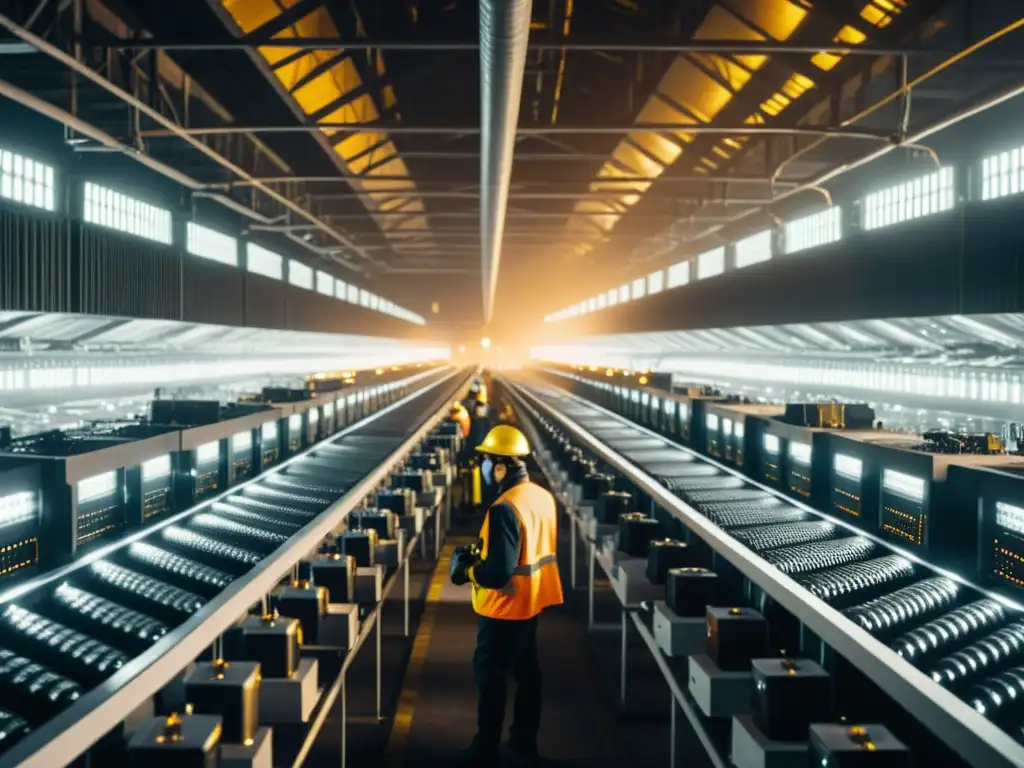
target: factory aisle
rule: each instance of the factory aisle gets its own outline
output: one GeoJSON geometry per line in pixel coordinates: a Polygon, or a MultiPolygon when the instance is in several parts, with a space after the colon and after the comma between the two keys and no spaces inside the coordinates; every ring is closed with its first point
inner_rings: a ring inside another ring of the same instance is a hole
{"type": "MultiPolygon", "coordinates": [[[[469,587],[454,587],[448,580],[448,565],[451,548],[467,539],[450,541],[430,583],[426,608],[416,637],[390,739],[385,768],[436,768],[449,764],[454,754],[469,744],[474,734],[476,697],[471,664],[475,643],[476,619],[469,602],[469,587]]],[[[614,721],[592,664],[584,629],[566,606],[544,613],[539,629],[544,679],[544,714],[539,746],[547,766],[563,767],[613,768],[616,750],[614,721]]],[[[563,550],[563,578],[568,576],[563,550]]]]}

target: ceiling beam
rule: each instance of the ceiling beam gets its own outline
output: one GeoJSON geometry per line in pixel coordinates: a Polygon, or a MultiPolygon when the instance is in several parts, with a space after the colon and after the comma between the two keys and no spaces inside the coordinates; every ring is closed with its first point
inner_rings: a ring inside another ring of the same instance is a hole
{"type": "MultiPolygon", "coordinates": [[[[626,40],[567,40],[559,38],[537,40],[531,36],[529,50],[676,53],[759,54],[814,54],[822,52],[846,56],[876,57],[901,56],[947,57],[957,52],[951,49],[921,46],[883,46],[863,45],[853,46],[838,44],[832,39],[822,40],[820,44],[796,44],[771,40],[758,41],[731,39],[711,39],[686,41],[626,40]]],[[[313,50],[447,51],[476,51],[480,49],[479,41],[455,40],[450,41],[349,39],[310,37],[264,38],[256,39],[251,36],[246,38],[204,39],[174,39],[104,40],[82,39],[81,44],[89,47],[142,50],[149,49],[196,51],[215,51],[260,48],[277,48],[313,50]]]]}
{"type": "MultiPolygon", "coordinates": [[[[844,138],[879,141],[891,141],[891,132],[864,129],[836,128],[824,126],[790,126],[737,123],[732,125],[660,123],[614,124],[520,126],[515,130],[518,135],[556,134],[561,135],[621,135],[643,133],[738,135],[775,135],[844,138]]],[[[362,123],[322,122],[317,124],[295,125],[218,126],[182,129],[191,137],[219,135],[271,133],[279,134],[300,133],[317,133],[328,130],[338,133],[376,133],[426,135],[432,134],[469,136],[480,135],[481,126],[466,125],[462,126],[446,125],[429,126],[398,123],[362,123]]],[[[144,138],[175,137],[177,133],[162,128],[140,131],[139,135],[144,138]]]]}

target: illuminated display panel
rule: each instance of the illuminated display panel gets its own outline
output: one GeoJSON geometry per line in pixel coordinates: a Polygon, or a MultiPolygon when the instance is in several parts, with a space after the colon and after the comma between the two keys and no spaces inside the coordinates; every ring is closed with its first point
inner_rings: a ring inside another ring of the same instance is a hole
{"type": "Polygon", "coordinates": [[[202,498],[216,491],[219,486],[220,476],[220,462],[221,450],[219,441],[212,441],[198,447],[195,451],[196,461],[195,492],[197,499],[202,498]]]}
{"type": "Polygon", "coordinates": [[[774,484],[779,483],[780,471],[780,462],[781,442],[778,436],[770,433],[765,433],[763,437],[762,466],[762,472],[766,480],[774,484]]]}
{"type": "Polygon", "coordinates": [[[995,528],[992,544],[992,578],[998,582],[1007,582],[1019,588],[1024,587],[1024,508],[998,501],[995,505],[995,528]]]}
{"type": "Polygon", "coordinates": [[[0,540],[0,577],[5,577],[27,566],[35,565],[39,560],[38,543],[39,514],[38,495],[35,491],[15,491],[0,497],[0,530],[3,534],[0,540]]]}
{"type": "Polygon", "coordinates": [[[811,497],[811,465],[812,449],[810,444],[793,441],[789,443],[788,487],[791,491],[806,498],[811,497]]]}
{"type": "Polygon", "coordinates": [[[833,458],[832,486],[831,499],[833,511],[842,516],[860,517],[862,512],[862,481],[863,465],[861,460],[844,454],[836,453],[833,458]]]}
{"type": "Polygon", "coordinates": [[[110,471],[79,481],[77,485],[78,495],[78,507],[76,521],[76,543],[82,544],[119,530],[125,525],[125,514],[123,494],[118,482],[118,471],[110,471]]]}
{"type": "Polygon", "coordinates": [[[720,424],[720,420],[717,415],[709,413],[705,417],[706,439],[706,449],[709,454],[716,457],[722,457],[722,449],[719,430],[720,424]]]}
{"type": "Polygon", "coordinates": [[[897,537],[902,541],[920,547],[926,545],[927,527],[927,512],[925,506],[926,482],[922,478],[885,468],[882,475],[881,516],[881,530],[897,537]]]}
{"type": "Polygon", "coordinates": [[[171,510],[172,505],[172,466],[170,454],[166,454],[146,461],[141,466],[142,502],[142,519],[149,519],[171,510]]]}

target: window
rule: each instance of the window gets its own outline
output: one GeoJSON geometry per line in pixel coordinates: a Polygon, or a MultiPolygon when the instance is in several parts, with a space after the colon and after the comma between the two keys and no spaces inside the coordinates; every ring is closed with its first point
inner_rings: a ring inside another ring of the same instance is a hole
{"type": "Polygon", "coordinates": [[[292,285],[309,290],[312,290],[314,286],[314,270],[310,267],[294,259],[289,259],[288,280],[292,285]]]}
{"type": "Polygon", "coordinates": [[[982,200],[988,200],[1017,194],[1024,190],[1024,164],[1022,160],[1024,149],[1013,149],[984,159],[982,165],[982,200]]]}
{"type": "Polygon", "coordinates": [[[664,290],[665,274],[663,270],[659,270],[649,275],[647,279],[647,293],[650,295],[658,293],[664,290]]]}
{"type": "Polygon", "coordinates": [[[772,253],[771,230],[766,230],[743,239],[735,243],[735,268],[742,268],[771,259],[772,253]]]}
{"type": "Polygon", "coordinates": [[[235,238],[197,224],[190,221],[187,226],[187,250],[191,254],[232,266],[238,266],[238,246],[235,238]]]}
{"type": "Polygon", "coordinates": [[[786,255],[803,250],[838,241],[841,237],[841,207],[833,206],[823,211],[785,223],[784,236],[784,246],[786,255]]]}
{"type": "Polygon", "coordinates": [[[170,211],[130,198],[120,193],[87,182],[85,186],[84,207],[84,218],[87,223],[102,227],[119,231],[167,245],[172,244],[172,223],[170,211]]]}
{"type": "Polygon", "coordinates": [[[865,229],[871,230],[951,209],[954,204],[954,182],[953,169],[948,167],[928,175],[869,195],[864,198],[862,206],[863,225],[865,229]]]}
{"type": "Polygon", "coordinates": [[[596,297],[597,307],[598,310],[602,310],[606,308],[607,304],[607,299],[606,294],[602,293],[596,297]]]}
{"type": "Polygon", "coordinates": [[[359,304],[359,296],[360,292],[357,286],[349,284],[347,288],[347,298],[348,302],[355,304],[359,304]]]}
{"type": "Polygon", "coordinates": [[[376,311],[379,310],[380,302],[380,298],[372,293],[369,296],[369,308],[376,311]]]}
{"type": "Polygon", "coordinates": [[[720,247],[700,254],[696,257],[697,263],[697,279],[701,280],[722,274],[725,269],[725,247],[720,247]]]}
{"type": "Polygon", "coordinates": [[[347,286],[345,282],[339,279],[335,279],[334,284],[334,294],[337,299],[342,300],[347,300],[347,286]]]}
{"type": "Polygon", "coordinates": [[[618,289],[610,289],[607,293],[607,304],[609,307],[617,305],[619,298],[618,289]]]}
{"type": "Polygon", "coordinates": [[[370,297],[369,292],[364,289],[359,289],[359,304],[363,307],[369,308],[370,304],[369,296],[370,297]]]}
{"type": "Polygon", "coordinates": [[[597,301],[595,297],[592,297],[586,301],[587,307],[587,312],[592,312],[597,310],[597,301]]]}
{"type": "Polygon", "coordinates": [[[271,251],[253,243],[247,243],[247,271],[277,280],[283,280],[283,257],[271,251]]]}
{"type": "Polygon", "coordinates": [[[50,211],[55,210],[54,169],[31,159],[9,151],[0,151],[0,197],[19,203],[50,211]]]}
{"type": "Polygon", "coordinates": [[[585,314],[589,312],[588,305],[586,301],[582,301],[577,305],[578,312],[581,314],[585,314]]]}
{"type": "Polygon", "coordinates": [[[646,292],[646,280],[643,278],[639,278],[632,281],[630,297],[635,300],[644,297],[646,292]]]}
{"type": "Polygon", "coordinates": [[[688,260],[676,264],[669,267],[667,271],[667,288],[671,289],[688,284],[690,277],[690,266],[691,262],[688,260]]]}
{"type": "Polygon", "coordinates": [[[318,292],[327,296],[334,296],[334,277],[328,273],[321,271],[317,271],[316,278],[316,287],[318,292]]]}

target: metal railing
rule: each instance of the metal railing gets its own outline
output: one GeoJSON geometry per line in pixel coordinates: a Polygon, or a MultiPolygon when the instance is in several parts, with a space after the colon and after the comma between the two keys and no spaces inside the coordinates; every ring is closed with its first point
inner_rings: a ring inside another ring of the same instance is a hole
{"type": "MultiPolygon", "coordinates": [[[[554,423],[578,444],[628,478],[660,507],[670,513],[836,652],[869,678],[884,692],[908,711],[938,738],[970,764],[987,768],[1024,767],[1024,748],[1006,733],[952,693],[940,687],[872,636],[745,547],[637,466],[603,443],[545,399],[551,397],[573,406],[586,406],[596,413],[634,429],[640,434],[670,441],[661,435],[582,398],[545,384],[505,378],[505,383],[538,412],[554,423]]],[[[682,452],[710,460],[686,447],[672,444],[682,452]]]]}
{"type": "MultiPolygon", "coordinates": [[[[135,711],[139,704],[160,690],[216,640],[255,604],[260,603],[328,534],[382,484],[394,467],[423,440],[448,413],[447,397],[385,460],[320,515],[210,601],[192,617],[57,716],[35,730],[0,758],[0,768],[52,768],[70,763],[135,711]]],[[[158,529],[193,514],[218,500],[219,496],[154,526],[121,540],[73,564],[0,595],[1,604],[58,579],[158,529]]],[[[361,428],[434,389],[457,380],[463,385],[466,371],[455,370],[330,437],[332,441],[361,428]]],[[[280,471],[316,450],[320,443],[286,461],[273,471],[280,471]]],[[[267,472],[224,493],[236,493],[250,483],[266,477],[267,472]]],[[[429,372],[414,378],[430,376],[429,372]]]]}

